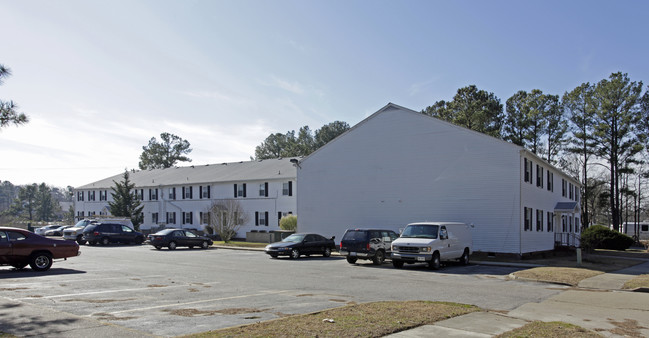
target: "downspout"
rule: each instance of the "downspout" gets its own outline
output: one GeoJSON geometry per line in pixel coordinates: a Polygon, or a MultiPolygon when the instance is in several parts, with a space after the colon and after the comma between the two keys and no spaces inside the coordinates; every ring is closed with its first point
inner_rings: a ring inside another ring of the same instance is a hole
{"type": "Polygon", "coordinates": [[[520,170],[520,165],[525,163],[521,160],[523,157],[525,151],[523,148],[519,153],[519,178],[518,182],[519,186],[519,191],[518,206],[519,204],[518,213],[518,217],[519,239],[519,257],[522,257],[522,227],[520,227],[521,221],[520,223],[521,218],[520,211],[522,211],[522,190],[524,174],[526,169],[520,170]]]}

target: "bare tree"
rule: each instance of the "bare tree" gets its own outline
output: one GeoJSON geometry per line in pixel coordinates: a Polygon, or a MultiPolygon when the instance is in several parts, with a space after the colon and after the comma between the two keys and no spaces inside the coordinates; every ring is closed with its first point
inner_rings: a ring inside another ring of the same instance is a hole
{"type": "Polygon", "coordinates": [[[235,236],[239,228],[244,224],[248,222],[248,216],[243,209],[239,201],[233,200],[219,200],[212,203],[208,210],[209,216],[209,224],[217,235],[219,235],[223,241],[228,242],[235,236]]]}

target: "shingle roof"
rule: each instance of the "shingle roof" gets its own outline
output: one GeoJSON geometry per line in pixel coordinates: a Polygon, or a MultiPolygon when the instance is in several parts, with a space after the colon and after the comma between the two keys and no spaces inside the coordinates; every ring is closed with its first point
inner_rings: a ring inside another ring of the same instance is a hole
{"type": "MultiPolygon", "coordinates": [[[[200,165],[162,169],[129,171],[129,180],[138,187],[157,187],[163,185],[183,185],[209,183],[243,182],[248,181],[278,179],[296,179],[296,167],[290,162],[291,158],[281,158],[255,161],[247,161],[217,164],[200,165]]],[[[115,186],[115,182],[121,182],[123,178],[123,172],[113,176],[75,188],[76,189],[107,189],[115,186]]]]}
{"type": "Polygon", "coordinates": [[[577,209],[578,203],[576,202],[558,202],[555,207],[554,210],[556,212],[573,212],[578,211],[577,209]]]}

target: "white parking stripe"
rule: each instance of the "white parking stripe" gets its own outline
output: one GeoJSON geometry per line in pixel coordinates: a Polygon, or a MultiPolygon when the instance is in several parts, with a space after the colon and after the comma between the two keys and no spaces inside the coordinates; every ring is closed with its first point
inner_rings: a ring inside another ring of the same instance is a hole
{"type": "MultiPolygon", "coordinates": [[[[18,300],[35,299],[45,299],[62,298],[74,296],[92,295],[110,293],[131,291],[150,290],[164,288],[169,288],[186,287],[195,285],[197,284],[186,284],[182,285],[176,285],[160,287],[154,287],[134,288],[128,289],[108,290],[92,292],[78,293],[60,295],[56,295],[39,297],[30,297],[18,298],[18,300]]],[[[209,283],[201,283],[204,284],[217,284],[221,282],[211,282],[209,283]]]]}
{"type": "Polygon", "coordinates": [[[139,308],[119,311],[111,312],[109,313],[112,315],[130,312],[142,311],[154,309],[181,306],[203,303],[210,302],[218,301],[235,299],[252,297],[277,294],[289,292],[293,290],[281,290],[279,291],[270,291],[261,293],[245,295],[227,297],[211,299],[190,302],[184,303],[176,303],[164,305],[155,306],[139,308]]]}
{"type": "Polygon", "coordinates": [[[49,281],[47,280],[39,282],[23,283],[24,282],[19,283],[3,284],[4,287],[15,286],[37,285],[48,284],[54,284],[73,283],[80,282],[84,283],[90,281],[106,280],[119,279],[128,279],[135,278],[139,279],[146,278],[155,278],[168,277],[164,275],[159,275],[139,276],[135,275],[130,277],[123,277],[125,276],[119,277],[106,278],[86,279],[64,280],[57,280],[49,281]]]}

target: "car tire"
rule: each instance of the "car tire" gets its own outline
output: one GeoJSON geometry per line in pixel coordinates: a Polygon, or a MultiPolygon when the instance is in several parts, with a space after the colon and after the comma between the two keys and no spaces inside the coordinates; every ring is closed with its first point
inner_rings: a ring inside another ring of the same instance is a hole
{"type": "Polygon", "coordinates": [[[82,245],[86,244],[86,243],[85,239],[84,241],[81,235],[77,236],[76,242],[80,245],[82,245]]]}
{"type": "Polygon", "coordinates": [[[372,260],[374,265],[381,265],[384,263],[385,259],[385,254],[383,250],[380,250],[376,251],[375,255],[372,260]]]}
{"type": "Polygon", "coordinates": [[[331,255],[331,249],[329,248],[325,248],[323,252],[323,257],[330,257],[331,255]]]}
{"type": "Polygon", "coordinates": [[[403,268],[404,264],[404,262],[400,260],[392,260],[392,263],[395,268],[403,268]]]}
{"type": "Polygon", "coordinates": [[[270,254],[271,258],[276,258],[279,256],[276,254],[270,254]]]}
{"type": "Polygon", "coordinates": [[[298,259],[300,257],[300,253],[298,249],[292,249],[290,256],[293,259],[298,259]]]}
{"type": "Polygon", "coordinates": [[[106,246],[110,244],[110,241],[108,237],[103,237],[100,241],[101,245],[106,246]]]}
{"type": "Polygon", "coordinates": [[[203,241],[201,244],[201,248],[204,249],[208,249],[209,247],[209,242],[207,241],[203,241]]]}
{"type": "Polygon", "coordinates": [[[439,269],[441,265],[440,256],[438,252],[435,252],[432,257],[431,261],[429,263],[429,267],[434,270],[438,270],[439,269]]]}
{"type": "Polygon", "coordinates": [[[45,271],[49,270],[52,264],[52,255],[46,252],[40,252],[32,255],[29,264],[33,271],[45,271]]]}
{"type": "Polygon", "coordinates": [[[88,241],[88,245],[92,246],[96,245],[96,241],[88,241]]]}
{"type": "Polygon", "coordinates": [[[163,248],[160,246],[155,246],[154,245],[155,249],[160,250],[163,248]]]}
{"type": "Polygon", "coordinates": [[[350,256],[346,257],[347,262],[350,264],[355,264],[357,262],[357,258],[355,257],[348,257],[350,256]]]}
{"type": "Polygon", "coordinates": [[[463,265],[468,265],[469,263],[470,257],[469,253],[469,249],[467,248],[466,247],[463,253],[463,254],[460,259],[460,263],[463,265]]]}
{"type": "Polygon", "coordinates": [[[175,250],[177,246],[176,242],[172,241],[168,244],[169,251],[170,250],[175,250]]]}

